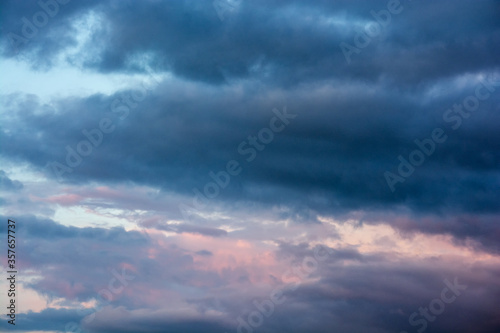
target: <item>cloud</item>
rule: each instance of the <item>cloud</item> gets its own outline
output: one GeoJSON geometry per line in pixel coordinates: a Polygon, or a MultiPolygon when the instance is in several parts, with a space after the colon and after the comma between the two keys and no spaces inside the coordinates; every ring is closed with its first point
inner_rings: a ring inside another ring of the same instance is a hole
{"type": "Polygon", "coordinates": [[[397,332],[414,329],[408,318],[440,296],[447,280],[458,279],[468,287],[428,328],[440,332],[498,332],[498,326],[500,217],[500,131],[500,65],[499,60],[500,26],[498,1],[401,1],[401,11],[381,26],[377,36],[359,37],[365,27],[376,24],[387,7],[387,1],[242,1],[222,19],[211,1],[119,1],[49,2],[4,1],[0,5],[0,56],[17,66],[4,66],[7,78],[16,76],[19,63],[28,64],[30,76],[65,89],[9,91],[1,96],[0,152],[3,219],[16,219],[23,287],[48,301],[45,310],[18,314],[24,330],[63,330],[66,322],[75,321],[91,332],[233,331],[265,302],[276,288],[282,290],[287,302],[274,305],[273,315],[264,315],[256,330],[264,332],[397,332]],[[304,261],[322,247],[330,255],[308,274],[304,261]],[[77,90],[68,79],[67,73],[89,73],[77,90]],[[93,320],[75,309],[77,304],[99,307],[93,320]],[[347,62],[340,43],[358,48],[347,62]],[[119,273],[133,277],[119,289],[119,273]],[[52,14],[43,14],[44,3],[51,4],[52,14]],[[110,78],[107,84],[91,81],[102,77],[110,78]],[[111,295],[106,303],[101,296],[107,292],[111,295]]]}
{"type": "Polygon", "coordinates": [[[33,312],[31,311],[26,314],[20,314],[16,315],[16,325],[12,326],[5,321],[0,322],[0,327],[3,329],[22,332],[28,330],[56,331],[65,329],[64,324],[80,320],[79,316],[76,310],[47,308],[39,312],[33,312]]]}
{"type": "Polygon", "coordinates": [[[199,250],[201,251],[197,251],[196,254],[203,256],[209,256],[213,255],[213,253],[209,251],[205,250],[199,250]]]}
{"type": "MultiPolygon", "coordinates": [[[[467,332],[467,325],[472,325],[482,332],[493,332],[498,325],[495,301],[500,293],[500,285],[495,281],[498,274],[498,257],[472,251],[447,241],[454,251],[440,256],[419,252],[403,252],[409,240],[395,234],[392,244],[373,242],[377,250],[368,250],[354,243],[355,236],[343,233],[333,244],[278,242],[276,247],[257,247],[230,235],[223,239],[197,235],[181,234],[172,239],[148,229],[149,237],[139,236],[137,232],[112,229],[67,227],[53,221],[18,215],[16,223],[24,228],[18,230],[22,254],[19,265],[26,274],[23,284],[52,300],[65,299],[65,308],[48,308],[42,311],[19,314],[19,321],[25,323],[22,329],[30,329],[32,323],[38,323],[38,330],[62,330],[66,323],[75,321],[91,332],[137,331],[154,332],[167,329],[175,332],[184,329],[198,330],[201,325],[206,325],[208,331],[236,330],[238,316],[246,321],[257,305],[269,299],[273,289],[282,289],[284,302],[275,305],[272,316],[266,317],[259,329],[266,333],[278,330],[326,332],[332,329],[354,332],[368,326],[373,331],[389,332],[412,328],[407,321],[410,315],[440,296],[447,279],[468,287],[452,304],[446,305],[446,310],[432,326],[444,331],[459,324],[458,332],[467,332]],[[85,310],[76,307],[71,301],[92,303],[92,299],[97,301],[85,310]],[[104,290],[117,290],[109,300],[103,298],[104,290]],[[313,266],[304,258],[321,258],[313,266]],[[118,276],[127,277],[121,289],[118,276]],[[300,318],[305,310],[309,314],[306,321],[300,318]],[[477,315],[464,319],[466,313],[477,315]]],[[[418,241],[427,242],[429,236],[422,235],[418,241]]],[[[360,227],[359,236],[370,230],[360,227]]]]}
{"type": "Polygon", "coordinates": [[[3,170],[0,170],[0,186],[2,186],[3,190],[8,191],[15,191],[19,190],[23,188],[23,184],[20,182],[16,180],[11,180],[3,170]]]}
{"type": "MultiPolygon", "coordinates": [[[[212,3],[194,4],[190,1],[170,3],[154,2],[99,2],[71,3],[61,7],[59,12],[25,47],[29,57],[50,65],[57,54],[63,54],[77,43],[74,33],[78,31],[73,18],[93,15],[94,26],[88,27],[90,35],[87,42],[79,51],[83,54],[81,66],[104,72],[125,71],[144,71],[148,61],[160,62],[163,69],[183,78],[216,84],[220,84],[236,79],[257,78],[291,86],[298,82],[317,81],[333,77],[375,81],[381,78],[405,85],[452,76],[459,71],[476,72],[499,66],[493,54],[498,52],[498,8],[495,1],[484,1],[479,7],[475,1],[462,1],[454,16],[441,16],[437,19],[431,19],[454,3],[450,1],[438,3],[402,3],[403,12],[394,18],[379,36],[348,66],[338,45],[342,42],[352,43],[357,31],[367,23],[375,20],[370,11],[377,12],[386,8],[386,4],[365,1],[356,3],[342,1],[335,5],[319,1],[302,2],[260,1],[244,2],[228,21],[221,22],[212,3]],[[199,57],[201,51],[205,56],[199,57]]],[[[23,14],[29,17],[35,10],[23,4],[8,2],[4,7],[5,31],[2,35],[6,55],[11,55],[7,31],[21,33],[23,14]]],[[[69,59],[76,63],[79,55],[69,59]]]]}
{"type": "MultiPolygon", "coordinates": [[[[41,106],[35,97],[14,98],[8,106],[15,116],[3,126],[10,129],[1,133],[2,141],[10,144],[2,148],[5,158],[24,160],[51,178],[57,179],[49,163],[57,162],[67,166],[79,144],[90,139],[82,132],[97,129],[102,118],[109,118],[116,130],[103,136],[102,143],[77,166],[61,176],[69,184],[86,184],[100,182],[108,185],[130,181],[140,185],[159,187],[166,193],[195,198],[194,188],[200,191],[213,180],[209,173],[224,171],[229,160],[237,160],[243,170],[240,175],[231,177],[230,182],[211,203],[208,207],[232,210],[235,204],[251,203],[263,210],[278,207],[284,208],[280,217],[303,223],[317,223],[317,216],[323,214],[347,214],[351,211],[364,210],[369,214],[380,213],[388,209],[408,208],[409,218],[418,218],[422,215],[446,215],[457,220],[463,214],[497,215],[498,211],[498,148],[496,144],[498,133],[493,125],[498,117],[496,105],[500,97],[495,91],[470,118],[464,119],[464,126],[454,131],[442,118],[444,112],[472,92],[481,84],[479,80],[460,88],[454,88],[449,94],[423,104],[415,102],[415,98],[428,94],[431,88],[405,96],[391,93],[389,86],[353,84],[340,88],[330,84],[317,87],[311,85],[285,92],[271,88],[269,96],[280,94],[285,98],[288,112],[299,115],[248,163],[249,155],[238,152],[240,144],[267,126],[274,115],[272,109],[281,107],[282,99],[263,100],[254,90],[256,83],[245,83],[238,87],[225,87],[216,91],[206,85],[174,80],[160,85],[137,106],[128,108],[130,114],[124,119],[109,110],[111,103],[132,91],[118,92],[112,96],[97,95],[54,101],[55,110],[41,112],[41,106]],[[445,129],[449,139],[435,148],[436,152],[403,183],[396,184],[397,190],[392,193],[384,177],[384,171],[397,172],[400,155],[407,159],[410,153],[418,148],[414,141],[428,139],[436,126],[445,129]],[[204,101],[202,114],[198,101],[204,101]],[[38,133],[39,140],[28,133],[38,133]],[[41,148],[38,140],[46,142],[41,148]]],[[[166,219],[183,220],[179,207],[171,207],[166,219]]],[[[79,198],[75,192],[72,197],[59,197],[59,201],[79,198]]],[[[201,210],[188,200],[187,206],[201,210]]],[[[436,217],[437,223],[446,223],[436,217]]]]}

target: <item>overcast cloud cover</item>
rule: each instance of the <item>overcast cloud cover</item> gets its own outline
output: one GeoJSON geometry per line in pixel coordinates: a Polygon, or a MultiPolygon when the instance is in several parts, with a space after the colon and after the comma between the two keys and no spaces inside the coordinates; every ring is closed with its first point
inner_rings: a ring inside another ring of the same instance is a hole
{"type": "Polygon", "coordinates": [[[451,332],[499,333],[500,325],[500,0],[398,0],[383,1],[313,0],[117,1],[42,0],[0,2],[0,163],[0,187],[2,258],[2,331],[31,332],[231,332],[348,333],[451,332]],[[9,325],[6,315],[6,219],[16,220],[18,279],[19,292],[16,325],[9,325]]]}

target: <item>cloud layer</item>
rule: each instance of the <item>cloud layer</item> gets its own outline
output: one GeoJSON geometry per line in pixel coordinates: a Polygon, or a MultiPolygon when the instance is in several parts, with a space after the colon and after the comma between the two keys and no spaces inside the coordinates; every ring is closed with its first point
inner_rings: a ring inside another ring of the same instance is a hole
{"type": "Polygon", "coordinates": [[[22,285],[31,304],[19,313],[19,330],[62,331],[71,322],[91,332],[240,332],[392,332],[425,330],[436,332],[496,332],[500,329],[498,269],[500,245],[500,103],[500,7],[498,1],[309,1],[54,1],[4,2],[0,5],[0,52],[7,79],[39,80],[43,72],[53,78],[42,85],[68,85],[52,94],[2,85],[0,199],[4,217],[20,221],[22,285]],[[455,278],[468,287],[432,321],[419,312],[419,307],[428,307],[455,278]],[[96,77],[105,78],[117,88],[104,91],[96,77]],[[282,290],[286,302],[273,303],[273,291],[282,290]],[[269,317],[254,304],[274,304],[269,317]],[[325,260],[317,260],[318,248],[329,253],[325,260]],[[83,76],[93,73],[94,81],[78,81],[83,76]]]}

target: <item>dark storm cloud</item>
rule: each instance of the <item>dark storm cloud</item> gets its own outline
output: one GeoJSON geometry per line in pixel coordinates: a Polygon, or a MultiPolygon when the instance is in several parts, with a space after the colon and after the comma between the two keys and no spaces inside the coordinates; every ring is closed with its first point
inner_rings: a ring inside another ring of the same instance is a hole
{"type": "MultiPolygon", "coordinates": [[[[143,71],[145,64],[131,64],[130,59],[147,53],[159,60],[164,68],[181,77],[213,83],[221,83],[231,79],[255,77],[261,80],[290,85],[331,77],[375,81],[382,79],[407,86],[464,72],[486,70],[499,65],[496,56],[499,51],[500,10],[496,1],[478,1],[467,0],[456,6],[454,0],[435,3],[424,1],[415,2],[401,1],[403,11],[392,19],[389,25],[358,54],[353,54],[353,61],[348,67],[339,45],[342,41],[352,44],[357,32],[368,22],[375,20],[369,12],[387,9],[387,1],[328,2],[322,1],[250,1],[242,1],[240,7],[228,20],[221,22],[211,1],[198,2],[188,1],[160,2],[149,1],[133,2],[73,2],[61,7],[59,12],[32,40],[36,41],[25,46],[37,64],[51,62],[55,55],[76,43],[71,21],[91,11],[103,16],[103,28],[94,33],[85,52],[94,53],[81,65],[105,72],[118,71],[143,71]],[[453,15],[448,11],[453,6],[453,15]]],[[[3,5],[5,28],[2,34],[4,45],[8,46],[7,31],[21,30],[21,17],[31,15],[37,6],[9,2],[3,5]]]]}
{"type": "MultiPolygon", "coordinates": [[[[109,110],[114,98],[96,95],[82,100],[68,99],[58,102],[58,110],[39,115],[32,111],[38,107],[35,97],[10,96],[6,106],[19,114],[16,132],[2,133],[2,139],[10,144],[2,149],[6,155],[29,161],[39,167],[53,161],[65,161],[65,143],[73,147],[84,138],[81,131],[96,128],[105,114],[113,120],[118,130],[104,137],[103,144],[72,173],[64,175],[68,180],[83,181],[93,179],[119,181],[128,179],[138,182],[153,183],[188,194],[194,186],[203,186],[209,181],[208,172],[223,169],[226,161],[243,157],[237,153],[238,144],[267,125],[271,108],[286,106],[301,117],[276,138],[239,177],[233,177],[231,186],[220,197],[240,198],[267,203],[293,202],[296,211],[291,214],[297,220],[315,220],[314,210],[372,208],[404,204],[416,210],[439,211],[446,209],[461,211],[497,212],[499,199],[497,170],[500,164],[498,132],[494,126],[498,121],[498,89],[458,131],[453,132],[432,157],[391,194],[382,173],[397,169],[399,153],[406,158],[415,148],[414,140],[427,138],[435,127],[449,126],[442,121],[442,112],[473,91],[474,87],[450,89],[451,79],[472,73],[498,70],[499,7],[495,1],[462,1],[451,16],[446,13],[452,2],[403,2],[404,9],[367,48],[362,49],[349,66],[338,46],[341,41],[352,43],[359,22],[374,20],[369,11],[385,9],[386,2],[282,2],[245,1],[229,20],[221,23],[211,2],[180,2],[72,2],[60,7],[58,13],[34,40],[45,41],[49,32],[60,43],[55,52],[62,52],[71,20],[91,11],[104,16],[105,25],[94,31],[86,52],[95,52],[83,66],[105,72],[144,71],[143,54],[151,55],[154,68],[172,71],[178,77],[212,83],[233,83],[235,78],[256,79],[262,83],[243,84],[243,97],[226,97],[236,90],[213,91],[209,86],[189,83],[189,88],[162,85],[122,122],[109,110]],[[281,99],[262,101],[263,96],[275,90],[278,83],[290,88],[279,92],[281,99]],[[304,199],[304,194],[322,196],[322,200],[304,199]],[[428,95],[435,90],[443,90],[439,97],[428,95]]],[[[29,10],[25,5],[11,2],[4,4],[5,31],[18,29],[16,18],[29,10]]],[[[46,58],[41,51],[33,55],[39,62],[46,58]]]]}
{"type": "Polygon", "coordinates": [[[70,1],[60,4],[58,2],[29,0],[21,2],[13,1],[5,1],[0,4],[0,15],[2,23],[1,35],[1,54],[6,57],[14,57],[20,60],[27,61],[33,68],[42,69],[47,69],[53,66],[58,55],[67,48],[77,45],[75,37],[76,31],[73,26],[73,22],[79,15],[95,5],[97,1],[70,1]],[[40,6],[40,2],[49,6],[40,6]]]}
{"type": "MultiPolygon", "coordinates": [[[[120,92],[113,96],[94,95],[87,98],[69,98],[53,102],[54,109],[43,108],[35,97],[14,95],[4,99],[5,105],[15,116],[1,125],[6,129],[0,135],[0,140],[9,144],[2,147],[4,156],[29,163],[55,178],[49,163],[57,162],[66,165],[67,149],[77,150],[77,145],[88,138],[81,131],[97,129],[102,118],[110,118],[115,129],[112,133],[103,134],[102,143],[70,173],[64,173],[63,180],[74,183],[131,181],[194,197],[193,187],[203,191],[205,185],[214,180],[208,173],[224,171],[229,160],[239,161],[242,171],[240,175],[231,177],[229,185],[211,202],[226,205],[227,209],[234,209],[233,203],[257,203],[261,208],[281,204],[290,208],[280,216],[300,222],[317,222],[316,214],[349,214],[350,210],[382,211],[399,207],[408,207],[413,215],[430,214],[457,216],[461,214],[492,214],[492,219],[482,219],[484,226],[466,236],[461,229],[450,228],[449,232],[460,237],[489,238],[488,244],[495,245],[496,238],[498,226],[493,222],[498,214],[500,198],[498,170],[500,165],[500,137],[495,125],[499,122],[500,87],[496,84],[490,97],[455,130],[442,118],[445,111],[475,91],[476,84],[453,89],[431,100],[427,96],[434,87],[421,88],[418,92],[401,94],[384,85],[351,84],[340,88],[334,83],[318,87],[311,85],[287,92],[279,92],[279,97],[262,100],[261,94],[272,96],[275,90],[253,83],[243,84],[238,88],[226,87],[215,91],[209,86],[181,81],[177,83],[164,83],[129,111],[128,117],[120,121],[120,113],[111,113],[113,101],[130,91],[120,92]],[[435,152],[402,183],[396,184],[396,191],[392,193],[383,175],[387,171],[397,174],[399,154],[405,158],[417,148],[413,140],[427,140],[436,127],[445,129],[448,140],[436,145],[435,152]],[[276,107],[282,113],[285,105],[289,114],[298,115],[261,151],[257,151],[254,160],[249,153],[239,154],[238,148],[244,141],[249,148],[248,137],[257,135],[275,115],[271,110],[276,107]],[[237,88],[244,91],[243,95],[236,93],[237,88]]],[[[167,214],[174,219],[180,219],[180,212],[175,210],[167,214]]],[[[436,82],[437,87],[446,86],[441,82],[436,82]]],[[[445,220],[435,219],[440,226],[445,220]]]]}
{"type": "MultiPolygon", "coordinates": [[[[497,212],[499,198],[497,169],[500,164],[499,137],[494,125],[499,116],[496,110],[500,96],[498,88],[458,130],[454,131],[441,119],[445,110],[474,91],[474,87],[459,89],[435,102],[419,103],[414,101],[426,92],[404,96],[382,91],[387,87],[356,85],[341,88],[327,84],[325,94],[314,87],[302,88],[301,92],[294,90],[282,95],[286,100],[287,112],[298,116],[249,163],[250,154],[238,154],[238,146],[251,135],[257,135],[261,129],[268,126],[275,106],[282,111],[282,99],[259,101],[259,92],[252,92],[252,83],[242,87],[249,92],[242,97],[228,95],[235,91],[230,87],[215,92],[206,86],[162,84],[122,121],[109,108],[115,96],[108,97],[96,95],[83,99],[66,99],[55,103],[57,110],[38,113],[40,106],[34,97],[10,98],[6,104],[17,117],[2,134],[2,141],[10,143],[3,148],[4,155],[25,160],[40,168],[54,161],[66,164],[67,146],[76,151],[78,142],[86,139],[82,131],[97,128],[102,117],[110,117],[116,129],[112,133],[103,135],[103,143],[75,169],[62,177],[70,181],[85,182],[89,180],[112,181],[132,180],[191,195],[193,186],[203,191],[203,186],[212,180],[208,172],[224,170],[228,161],[236,159],[243,169],[241,175],[232,177],[230,184],[217,199],[247,199],[263,203],[298,203],[295,207],[307,215],[308,208],[320,211],[386,207],[403,204],[420,211],[458,211],[497,212]],[[417,147],[413,141],[427,139],[435,127],[445,128],[450,139],[436,147],[436,152],[392,193],[384,178],[384,171],[397,172],[399,154],[406,158],[417,147]],[[186,99],[185,88],[196,94],[197,99],[186,99]],[[373,96],[369,89],[376,89],[380,94],[373,96]]],[[[54,176],[49,168],[45,168],[49,176],[54,176]]]]}

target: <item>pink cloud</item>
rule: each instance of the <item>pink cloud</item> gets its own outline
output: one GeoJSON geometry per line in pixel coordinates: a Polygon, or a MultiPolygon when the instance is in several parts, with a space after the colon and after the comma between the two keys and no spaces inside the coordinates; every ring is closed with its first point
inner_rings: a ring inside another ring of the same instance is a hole
{"type": "Polygon", "coordinates": [[[76,194],[61,194],[63,195],[58,195],[52,196],[45,198],[41,198],[36,196],[30,195],[30,199],[33,201],[38,201],[57,204],[63,206],[70,206],[81,203],[84,199],[84,197],[80,195],[76,194]]]}

